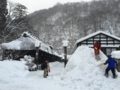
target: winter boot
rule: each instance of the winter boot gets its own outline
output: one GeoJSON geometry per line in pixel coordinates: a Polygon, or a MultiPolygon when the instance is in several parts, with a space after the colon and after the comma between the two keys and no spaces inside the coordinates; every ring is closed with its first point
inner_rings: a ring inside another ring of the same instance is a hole
{"type": "Polygon", "coordinates": [[[108,77],[108,74],[103,74],[107,77],[108,77]]]}

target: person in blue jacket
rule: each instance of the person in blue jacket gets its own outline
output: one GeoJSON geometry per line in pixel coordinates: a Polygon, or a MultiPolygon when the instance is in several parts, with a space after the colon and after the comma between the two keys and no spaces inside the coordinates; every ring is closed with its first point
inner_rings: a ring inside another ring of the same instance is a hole
{"type": "Polygon", "coordinates": [[[117,61],[116,61],[110,56],[108,56],[108,58],[104,64],[104,65],[108,64],[108,66],[105,71],[105,76],[108,77],[108,73],[111,69],[113,76],[113,78],[116,78],[115,67],[116,63],[117,65],[117,61]]]}

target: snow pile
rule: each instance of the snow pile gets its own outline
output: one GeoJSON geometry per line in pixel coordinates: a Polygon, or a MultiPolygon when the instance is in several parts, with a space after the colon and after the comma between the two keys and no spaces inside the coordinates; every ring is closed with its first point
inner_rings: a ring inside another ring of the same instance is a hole
{"type": "Polygon", "coordinates": [[[50,63],[51,69],[52,70],[49,74],[48,78],[43,78],[43,71],[41,70],[36,71],[32,72],[30,72],[24,69],[25,65],[25,62],[23,61],[0,61],[0,90],[50,90],[48,89],[53,90],[74,90],[69,88],[63,87],[61,85],[57,85],[58,81],[57,82],[56,77],[60,77],[60,74],[63,68],[64,68],[64,64],[59,62],[50,63]]]}
{"type": "Polygon", "coordinates": [[[12,41],[8,43],[2,43],[0,46],[5,49],[12,49],[15,50],[13,49],[20,50],[21,46],[20,48],[20,45],[22,41],[18,40],[13,40],[15,41],[12,41]]]}
{"type": "Polygon", "coordinates": [[[5,84],[14,82],[14,80],[17,80],[25,75],[25,74],[29,71],[25,70],[25,62],[23,61],[10,61],[4,60],[6,61],[0,61],[0,83],[4,83],[5,84]]]}
{"type": "Polygon", "coordinates": [[[0,45],[3,49],[7,49],[18,50],[30,50],[35,49],[35,47],[34,43],[32,39],[28,37],[21,37],[17,39],[7,43],[4,43],[0,44],[0,45]]]}
{"type": "Polygon", "coordinates": [[[64,47],[67,47],[69,42],[68,40],[63,40],[62,42],[64,47]]]}
{"type": "MultiPolygon", "coordinates": [[[[101,67],[98,65],[102,62],[106,62],[104,61],[108,59],[107,58],[102,52],[100,52],[100,56],[101,60],[99,61],[96,60],[94,55],[94,51],[93,49],[86,46],[80,46],[82,47],[78,47],[78,48],[73,55],[72,55],[67,64],[66,67],[63,72],[61,78],[64,81],[60,83],[62,86],[67,86],[74,89],[83,90],[114,90],[109,88],[113,88],[114,88],[114,85],[110,85],[113,84],[112,82],[113,78],[111,78],[112,74],[110,74],[110,79],[112,79],[111,81],[106,81],[108,82],[104,83],[106,78],[104,76],[104,71],[107,65],[106,65],[102,67],[101,67]],[[110,87],[107,87],[106,83],[109,83],[110,87]]],[[[119,88],[117,84],[118,83],[116,83],[115,87],[119,88]]],[[[118,90],[117,88],[116,90],[118,90]]]]}
{"type": "Polygon", "coordinates": [[[112,57],[118,59],[120,59],[120,51],[113,51],[111,54],[112,57]]]}

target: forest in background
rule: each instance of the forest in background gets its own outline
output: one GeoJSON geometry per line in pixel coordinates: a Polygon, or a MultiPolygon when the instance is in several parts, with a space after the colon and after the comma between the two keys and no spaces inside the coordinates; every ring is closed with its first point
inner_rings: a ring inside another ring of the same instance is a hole
{"type": "MultiPolygon", "coordinates": [[[[31,14],[28,14],[27,12],[27,8],[24,6],[20,4],[9,3],[9,10],[7,14],[3,14],[6,15],[5,29],[1,29],[3,34],[1,36],[1,42],[7,42],[15,39],[19,37],[20,37],[21,33],[25,31],[28,31],[38,38],[42,41],[53,46],[55,50],[56,50],[60,53],[63,52],[62,48],[62,40],[67,39],[69,40],[69,44],[68,51],[70,53],[76,41],[77,40],[85,36],[100,30],[103,31],[107,32],[116,36],[120,37],[120,0],[104,0],[94,1],[94,0],[90,2],[86,2],[68,3],[64,4],[58,3],[54,6],[48,9],[45,9],[37,11],[31,14]]],[[[0,0],[2,1],[4,0],[0,0]]]]}

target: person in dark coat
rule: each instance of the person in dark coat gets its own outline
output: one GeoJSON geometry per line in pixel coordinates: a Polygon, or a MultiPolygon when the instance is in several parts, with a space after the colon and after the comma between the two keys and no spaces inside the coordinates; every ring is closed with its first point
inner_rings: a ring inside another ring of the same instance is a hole
{"type": "Polygon", "coordinates": [[[49,61],[47,61],[47,75],[48,77],[48,72],[50,72],[50,68],[49,61]]]}
{"type": "Polygon", "coordinates": [[[44,63],[43,67],[44,71],[44,76],[43,74],[44,78],[47,78],[48,74],[49,71],[50,73],[50,69],[49,62],[47,59],[44,63]]]}
{"type": "Polygon", "coordinates": [[[43,68],[44,72],[43,76],[45,77],[43,78],[47,78],[47,65],[48,61],[47,59],[44,63],[43,68]]]}
{"type": "Polygon", "coordinates": [[[111,69],[113,76],[113,78],[116,78],[115,67],[115,65],[118,63],[110,56],[108,56],[108,58],[104,64],[104,65],[108,64],[108,66],[105,71],[105,76],[108,77],[108,73],[111,69]]]}

